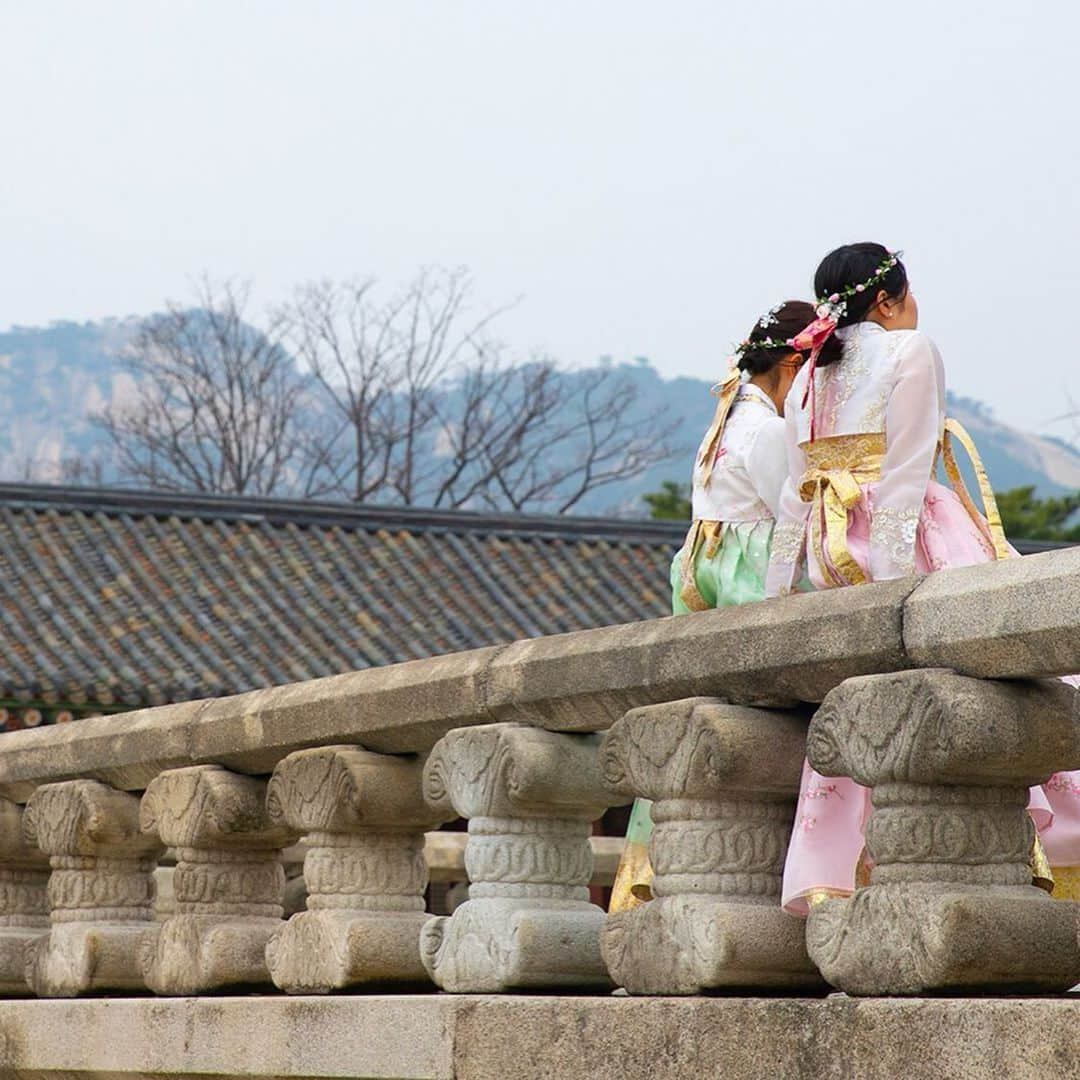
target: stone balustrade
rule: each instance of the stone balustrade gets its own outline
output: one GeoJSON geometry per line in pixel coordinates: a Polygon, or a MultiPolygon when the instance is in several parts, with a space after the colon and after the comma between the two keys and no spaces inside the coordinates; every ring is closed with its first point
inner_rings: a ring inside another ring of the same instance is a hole
{"type": "Polygon", "coordinates": [[[1079,692],[1062,682],[1008,683],[970,679],[942,669],[853,678],[830,693],[812,721],[808,750],[809,761],[825,775],[848,776],[871,789],[873,809],[865,828],[866,847],[873,864],[869,884],[849,900],[829,899],[811,908],[807,931],[810,954],[830,983],[852,994],[908,994],[972,989],[1034,992],[1063,991],[1080,982],[1080,903],[1056,900],[1032,884],[1033,823],[1026,810],[1029,786],[1047,780],[1057,769],[1080,767],[1079,692]]]}
{"type": "Polygon", "coordinates": [[[598,948],[605,912],[589,902],[587,886],[592,872],[589,828],[611,802],[601,782],[597,736],[561,734],[512,723],[451,731],[433,750],[425,771],[425,796],[432,807],[451,809],[470,820],[466,862],[471,882],[468,899],[451,917],[431,919],[423,929],[423,961],[434,982],[445,990],[479,992],[556,986],[605,987],[610,981],[598,948]]]}
{"type": "Polygon", "coordinates": [[[274,984],[290,993],[321,992],[367,983],[424,982],[426,975],[418,944],[425,921],[423,894],[429,877],[423,854],[425,830],[452,817],[426,805],[422,796],[422,762],[418,759],[372,753],[350,745],[297,751],[278,764],[269,785],[271,815],[306,835],[308,846],[303,869],[308,892],[306,910],[293,915],[286,924],[278,928],[266,951],[274,984]]]}
{"type": "Polygon", "coordinates": [[[144,835],[139,825],[139,799],[129,793],[119,792],[95,780],[75,780],[43,785],[31,796],[22,820],[26,833],[49,858],[51,870],[47,887],[50,929],[26,945],[26,980],[31,990],[43,997],[67,997],[92,991],[144,989],[144,982],[139,962],[140,953],[154,938],[152,875],[161,846],[156,837],[144,835]]]}
{"type": "Polygon", "coordinates": [[[819,990],[830,984],[854,995],[1056,992],[1080,981],[1080,910],[1031,886],[1025,789],[1060,770],[1080,768],[1080,714],[1074,689],[1048,678],[1080,670],[1080,548],[932,576],[529,641],[213,700],[176,705],[6,735],[0,741],[0,993],[10,996],[278,994],[401,991],[474,993],[626,988],[634,996],[819,990]],[[825,774],[849,776],[872,790],[873,811],[866,830],[871,882],[852,897],[817,903],[806,924],[779,911],[780,880],[804,753],[825,774]],[[653,799],[653,901],[610,917],[590,899],[597,818],[638,795],[653,799]],[[424,911],[430,861],[443,876],[468,876],[470,897],[447,916],[424,911]],[[302,850],[306,905],[285,919],[284,850],[302,850]],[[152,880],[168,849],[172,897],[155,912],[152,880]],[[440,848],[431,831],[461,816],[469,831],[440,848]]]}
{"type": "Polygon", "coordinates": [[[822,979],[807,955],[802,923],[780,911],[781,876],[795,809],[805,745],[805,722],[802,715],[728,705],[715,699],[698,698],[631,710],[604,737],[604,778],[614,795],[643,795],[653,800],[650,856],[654,871],[652,901],[608,918],[601,947],[614,981],[634,994],[692,994],[712,989],[820,987],[822,979]]]}

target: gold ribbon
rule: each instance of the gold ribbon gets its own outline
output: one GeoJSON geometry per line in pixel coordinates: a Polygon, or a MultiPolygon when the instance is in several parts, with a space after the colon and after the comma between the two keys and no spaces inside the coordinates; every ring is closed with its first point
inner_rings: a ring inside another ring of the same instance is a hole
{"type": "Polygon", "coordinates": [[[1033,842],[1030,861],[1032,877],[1032,884],[1052,894],[1055,892],[1055,875],[1050,865],[1038,835],[1037,834],[1033,842]]]}
{"type": "MultiPolygon", "coordinates": [[[[801,444],[809,466],[800,481],[799,489],[801,500],[810,503],[810,539],[825,581],[831,576],[822,555],[822,529],[824,533],[824,548],[834,569],[847,584],[863,584],[868,579],[850,553],[847,544],[848,513],[860,500],[862,487],[879,479],[886,446],[884,434],[868,433],[823,438],[801,444]]],[[[1011,556],[991,484],[974,442],[960,423],[952,418],[946,419],[939,449],[949,483],[974,522],[981,526],[983,519],[988,527],[996,558],[1000,560],[1011,556]],[[967,454],[976,476],[983,508],[982,515],[965,486],[955,455],[953,440],[959,443],[967,454]]]]}
{"type": "Polygon", "coordinates": [[[648,853],[648,844],[628,840],[621,858],[609,903],[608,912],[612,914],[622,911],[631,910],[652,899],[651,890],[653,872],[648,853]]]}
{"type": "Polygon", "coordinates": [[[957,463],[952,444],[953,439],[959,442],[967,454],[975,473],[983,506],[983,515],[988,526],[996,557],[999,560],[1011,557],[992,487],[974,442],[961,424],[953,419],[946,419],[941,447],[941,451],[945,470],[951,486],[976,524],[980,524],[980,515],[967,489],[957,463]]]}
{"type": "Polygon", "coordinates": [[[696,461],[695,478],[698,486],[704,488],[708,483],[715,465],[717,452],[727,419],[741,384],[741,374],[737,368],[732,368],[724,379],[715,385],[711,392],[719,398],[713,419],[700,445],[696,461]]]}
{"type": "Polygon", "coordinates": [[[679,598],[690,611],[700,611],[709,610],[710,606],[702,596],[696,582],[696,556],[703,542],[705,546],[704,553],[707,559],[713,557],[720,543],[722,528],[722,522],[696,519],[691,525],[680,553],[680,569],[679,573],[680,589],[679,598]]]}
{"type": "Polygon", "coordinates": [[[885,448],[885,438],[881,432],[821,438],[801,444],[809,465],[799,483],[800,499],[811,504],[810,515],[811,542],[824,577],[828,579],[831,575],[821,556],[823,527],[826,551],[834,569],[848,585],[864,584],[868,578],[850,553],[847,544],[848,513],[860,500],[863,485],[879,480],[885,448]]]}

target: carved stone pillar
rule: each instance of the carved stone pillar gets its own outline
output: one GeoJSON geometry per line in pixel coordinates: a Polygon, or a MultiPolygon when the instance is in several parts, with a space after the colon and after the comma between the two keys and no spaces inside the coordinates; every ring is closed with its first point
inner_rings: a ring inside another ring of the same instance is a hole
{"type": "Polygon", "coordinates": [[[419,950],[420,932],[427,919],[423,896],[429,878],[423,852],[425,830],[454,815],[430,810],[422,799],[423,760],[373,753],[351,745],[304,750],[291,754],[278,765],[269,784],[268,805],[271,817],[304,834],[308,850],[304,862],[304,877],[308,891],[307,910],[293,915],[268,943],[266,957],[275,985],[291,993],[320,993],[361,984],[429,982],[419,950]]]}
{"type": "Polygon", "coordinates": [[[164,995],[192,994],[225,986],[265,984],[271,980],[263,957],[267,940],[281,924],[284,877],[280,850],[296,838],[285,825],[271,822],[265,809],[266,781],[236,774],[214,764],[169,770],[151,782],[142,799],[141,824],[145,833],[156,833],[164,844],[175,849],[177,862],[173,877],[175,912],[162,922],[157,936],[146,943],[140,959],[148,988],[164,995]]]}
{"type": "Polygon", "coordinates": [[[471,883],[468,900],[447,917],[432,918],[423,929],[422,961],[438,986],[453,992],[498,992],[513,989],[610,985],[598,946],[604,911],[587,901],[592,865],[589,824],[603,813],[610,801],[602,785],[597,756],[598,736],[558,734],[511,723],[453,730],[434,747],[425,770],[425,795],[433,809],[470,818],[465,863],[471,883]]]}
{"type": "Polygon", "coordinates": [[[982,992],[1062,991],[1080,981],[1080,949],[1076,943],[1080,904],[1056,901],[1031,883],[1032,823],[1025,810],[1028,786],[1046,780],[1054,771],[1080,767],[1080,722],[1070,716],[1075,692],[1061,682],[989,683],[936,669],[851,679],[831,692],[813,719],[808,740],[809,762],[824,775],[847,776],[872,789],[873,810],[865,831],[866,849],[874,864],[868,885],[848,899],[828,899],[811,908],[807,931],[808,951],[830,983],[853,995],[877,995],[970,990],[982,992]]]}
{"type": "Polygon", "coordinates": [[[25,832],[49,858],[52,870],[47,887],[51,926],[48,933],[27,947],[25,979],[33,991],[43,997],[67,997],[104,989],[144,989],[137,957],[141,945],[157,931],[152,909],[152,875],[161,844],[139,831],[139,798],[92,780],[75,780],[42,786],[29,799],[23,818],[25,832]]]}
{"type": "Polygon", "coordinates": [[[0,798],[0,994],[27,995],[25,954],[28,942],[48,933],[49,925],[49,908],[46,890],[49,874],[49,860],[24,834],[22,806],[0,798]]]}
{"type": "Polygon", "coordinates": [[[653,831],[649,850],[654,872],[652,902],[608,916],[600,943],[613,980],[633,994],[695,994],[717,988],[802,987],[820,985],[821,979],[806,954],[802,924],[779,909],[781,877],[794,814],[805,743],[805,720],[797,715],[728,705],[710,698],[696,698],[633,709],[605,734],[601,755],[605,782],[614,795],[652,798],[653,831]]]}

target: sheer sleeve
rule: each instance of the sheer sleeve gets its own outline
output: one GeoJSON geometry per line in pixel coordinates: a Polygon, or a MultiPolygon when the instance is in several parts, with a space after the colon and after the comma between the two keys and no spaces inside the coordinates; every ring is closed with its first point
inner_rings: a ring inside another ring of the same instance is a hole
{"type": "Polygon", "coordinates": [[[877,581],[901,577],[915,572],[915,542],[921,509],[934,466],[944,415],[944,374],[940,355],[932,340],[916,332],[904,344],[897,364],[895,381],[886,406],[885,419],[886,447],[880,480],[874,486],[871,507],[869,566],[871,580],[877,581]]]}
{"type": "Polygon", "coordinates": [[[784,426],[784,445],[787,474],[781,488],[765,589],[766,597],[784,595],[791,592],[800,574],[805,550],[805,536],[809,505],[801,501],[797,488],[799,481],[806,469],[806,458],[800,447],[795,410],[789,395],[784,426]]]}
{"type": "Polygon", "coordinates": [[[771,417],[758,428],[748,450],[746,460],[749,477],[758,496],[767,507],[774,518],[778,517],[781,491],[788,474],[788,466],[785,444],[785,425],[781,417],[771,417]]]}

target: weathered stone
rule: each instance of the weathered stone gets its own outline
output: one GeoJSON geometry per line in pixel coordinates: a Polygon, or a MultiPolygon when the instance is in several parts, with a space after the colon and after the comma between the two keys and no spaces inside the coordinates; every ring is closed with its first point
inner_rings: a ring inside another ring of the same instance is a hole
{"type": "Polygon", "coordinates": [[[719,696],[743,704],[770,705],[819,700],[836,684],[854,675],[908,667],[901,631],[903,602],[917,583],[915,579],[884,583],[857,590],[832,590],[682,616],[515,642],[491,661],[485,701],[494,719],[523,721],[555,731],[604,731],[632,707],[697,696],[719,696]]]}
{"type": "Polygon", "coordinates": [[[455,1080],[453,1033],[456,1007],[463,999],[434,994],[372,998],[361,996],[301,998],[269,994],[239,997],[129,998],[70,1001],[9,1001],[0,1012],[0,1075],[7,1080],[149,1080],[162,1076],[178,1080],[398,1080],[455,1080]]]}
{"type": "Polygon", "coordinates": [[[154,896],[153,910],[155,919],[160,923],[176,912],[174,882],[175,867],[158,865],[153,874],[154,896]]]}
{"type": "Polygon", "coordinates": [[[1029,1080],[1071,1075],[1080,1056],[1080,1026],[1075,1023],[1077,1003],[1073,998],[988,999],[984,998],[876,999],[785,997],[634,998],[603,996],[460,996],[431,994],[413,996],[135,998],[6,1002],[0,1013],[0,1074],[20,1080],[138,1080],[236,1077],[248,1080],[344,1080],[356,1077],[421,1080],[540,1080],[583,1077],[594,1080],[691,1080],[720,1075],[726,1080],[805,1080],[844,1078],[863,1080],[983,1080],[990,1077],[1029,1080]]]}
{"type": "Polygon", "coordinates": [[[401,982],[428,982],[419,949],[420,932],[427,919],[423,898],[428,878],[424,856],[424,831],[452,815],[436,813],[425,804],[422,791],[423,761],[414,757],[394,757],[347,746],[297,751],[278,765],[269,784],[268,805],[271,817],[304,834],[308,848],[304,863],[308,910],[293,915],[268,943],[265,955],[275,984],[290,993],[322,992],[356,985],[401,982]]]}
{"type": "Polygon", "coordinates": [[[468,998],[455,1024],[455,1080],[549,1080],[553,1078],[587,1078],[591,1080],[828,1080],[1040,1080],[1070,1072],[1080,1052],[1080,1027],[1074,1023],[1077,1001],[1045,999],[859,1000],[836,995],[823,1000],[803,997],[615,998],[468,998]]]}
{"type": "Polygon", "coordinates": [[[266,782],[232,773],[214,765],[169,770],[151,782],[141,801],[140,828],[176,850],[177,864],[173,875],[174,913],[164,919],[157,934],[143,943],[139,958],[147,987],[162,995],[190,994],[231,985],[255,985],[271,981],[264,959],[265,944],[281,923],[284,880],[280,850],[296,838],[284,824],[270,821],[265,808],[266,782]]]}
{"type": "Polygon", "coordinates": [[[697,698],[633,710],[604,736],[602,755],[605,782],[614,795],[652,798],[653,831],[649,849],[654,871],[652,902],[608,916],[600,945],[613,980],[633,994],[695,994],[709,989],[751,987],[815,987],[822,981],[807,955],[802,925],[779,909],[781,878],[794,812],[805,742],[805,716],[732,706],[713,699],[697,698]]]}
{"type": "Polygon", "coordinates": [[[866,827],[866,846],[874,863],[869,884],[847,899],[828,899],[811,907],[807,930],[808,951],[830,983],[852,994],[903,994],[970,989],[996,993],[1065,990],[1080,981],[1080,950],[1076,936],[1080,904],[1054,900],[1031,884],[1030,857],[1035,830],[1025,810],[1028,786],[1046,779],[1055,771],[1080,767],[1080,724],[1072,716],[1074,690],[1059,682],[991,683],[936,669],[853,679],[830,694],[812,721],[808,742],[808,759],[822,774],[848,776],[872,789],[873,811],[866,827]]]}
{"type": "Polygon", "coordinates": [[[478,992],[541,987],[609,985],[597,942],[605,913],[587,900],[593,860],[589,843],[590,823],[601,815],[609,803],[598,768],[598,737],[557,734],[508,723],[451,732],[434,748],[425,769],[424,792],[435,811],[470,818],[466,863],[470,882],[469,899],[450,916],[430,919],[422,932],[422,962],[437,985],[453,992],[478,992]]]}
{"type": "Polygon", "coordinates": [[[1064,675],[1080,672],[1080,547],[928,575],[904,604],[904,642],[914,667],[948,667],[972,676],[998,678],[1064,675]]]}
{"type": "Polygon", "coordinates": [[[43,997],[66,997],[97,990],[142,989],[144,985],[137,959],[140,948],[154,936],[152,875],[160,846],[155,838],[144,836],[138,827],[139,799],[92,780],[77,780],[42,786],[31,797],[22,819],[26,837],[50,857],[51,873],[47,888],[50,916],[50,931],[26,946],[26,981],[33,991],[43,997]]]}
{"type": "Polygon", "coordinates": [[[0,798],[0,995],[27,995],[25,955],[28,943],[48,932],[49,924],[46,888],[49,875],[48,859],[35,844],[28,842],[22,826],[23,807],[0,798]]]}

